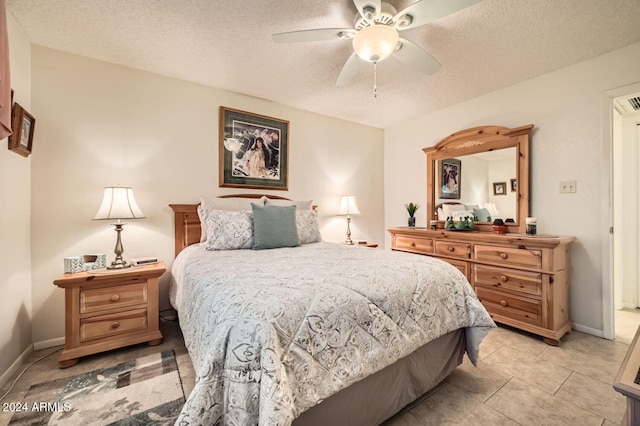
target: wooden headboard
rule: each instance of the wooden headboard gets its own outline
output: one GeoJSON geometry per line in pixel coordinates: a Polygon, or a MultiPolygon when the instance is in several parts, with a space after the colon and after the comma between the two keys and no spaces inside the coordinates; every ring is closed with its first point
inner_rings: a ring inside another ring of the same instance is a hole
{"type": "MultiPolygon", "coordinates": [[[[169,204],[174,212],[175,254],[177,256],[183,249],[192,244],[199,243],[201,236],[201,226],[197,210],[198,204],[169,204]]],[[[271,199],[290,200],[287,198],[275,195],[257,194],[234,194],[219,196],[219,198],[245,198],[258,199],[264,196],[271,199]]]]}

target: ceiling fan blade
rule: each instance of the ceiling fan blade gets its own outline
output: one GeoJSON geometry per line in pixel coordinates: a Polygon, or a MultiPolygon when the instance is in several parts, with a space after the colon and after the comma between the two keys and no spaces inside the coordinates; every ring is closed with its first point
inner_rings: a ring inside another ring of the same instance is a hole
{"type": "Polygon", "coordinates": [[[336,86],[344,86],[348,85],[358,72],[362,69],[366,62],[360,59],[354,51],[346,62],[342,69],[340,74],[336,82],[336,86]]]}
{"type": "Polygon", "coordinates": [[[410,22],[404,25],[401,24],[398,28],[400,30],[408,29],[423,25],[443,17],[480,2],[480,0],[419,0],[397,13],[393,20],[396,22],[401,22],[404,16],[410,17],[410,22]]]}
{"type": "Polygon", "coordinates": [[[358,11],[362,17],[367,19],[371,19],[380,13],[382,8],[381,4],[381,0],[353,0],[356,7],[358,11]],[[368,14],[364,9],[368,6],[376,10],[372,16],[368,16],[368,14]]]}
{"type": "Polygon", "coordinates": [[[428,75],[432,74],[439,70],[441,66],[432,56],[414,43],[408,40],[400,38],[401,47],[392,54],[397,59],[412,68],[428,75]]]}
{"type": "Polygon", "coordinates": [[[325,28],[323,29],[316,29],[288,32],[273,34],[272,37],[273,41],[277,43],[303,42],[324,41],[339,39],[351,39],[355,34],[355,29],[335,28],[325,28]]]}

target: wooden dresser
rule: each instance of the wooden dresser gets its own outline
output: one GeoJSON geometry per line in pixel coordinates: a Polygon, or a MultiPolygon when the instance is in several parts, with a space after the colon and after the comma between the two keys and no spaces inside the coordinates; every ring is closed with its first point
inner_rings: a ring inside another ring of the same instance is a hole
{"type": "Polygon", "coordinates": [[[547,344],[556,345],[562,336],[571,330],[572,325],[569,313],[569,279],[570,265],[569,248],[575,237],[532,237],[520,234],[501,235],[488,232],[458,232],[401,227],[388,229],[392,237],[391,246],[393,250],[402,251],[436,257],[448,262],[457,268],[466,276],[480,300],[495,321],[540,335],[547,344]]]}
{"type": "Polygon", "coordinates": [[[163,338],[159,328],[158,297],[159,278],[166,270],[164,262],[150,265],[111,271],[105,270],[66,274],[54,281],[55,285],[65,289],[65,347],[59,358],[59,368],[65,368],[75,365],[80,357],[147,341],[150,346],[160,344],[163,338]]]}

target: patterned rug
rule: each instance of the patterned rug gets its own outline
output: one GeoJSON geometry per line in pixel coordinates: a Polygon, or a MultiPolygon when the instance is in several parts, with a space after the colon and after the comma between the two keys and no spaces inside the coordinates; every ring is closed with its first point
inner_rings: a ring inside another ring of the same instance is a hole
{"type": "Polygon", "coordinates": [[[162,424],[173,425],[185,401],[182,385],[173,350],[147,356],[111,367],[34,385],[29,390],[22,403],[23,410],[16,412],[12,418],[10,425],[139,425],[162,424]]]}

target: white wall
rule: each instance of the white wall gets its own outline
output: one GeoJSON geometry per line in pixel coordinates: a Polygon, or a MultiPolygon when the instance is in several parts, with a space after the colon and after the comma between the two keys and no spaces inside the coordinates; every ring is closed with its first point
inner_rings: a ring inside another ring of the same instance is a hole
{"type": "MultiPolygon", "coordinates": [[[[30,350],[32,341],[31,324],[32,309],[31,298],[31,261],[30,238],[31,182],[31,157],[23,157],[7,149],[7,138],[0,145],[0,197],[2,205],[0,209],[0,292],[0,310],[3,319],[0,323],[0,386],[19,365],[18,358],[30,350]]],[[[7,14],[7,23],[10,46],[10,71],[15,101],[31,112],[30,61],[30,42],[20,31],[12,16],[7,14]]],[[[37,126],[34,135],[34,149],[37,149],[38,139],[37,126]]]]}
{"type": "MultiPolygon", "coordinates": [[[[312,199],[319,207],[321,231],[325,240],[339,242],[345,239],[346,222],[337,216],[340,196],[346,193],[355,195],[362,214],[352,220],[352,238],[384,242],[383,196],[383,130],[377,129],[306,112],[263,100],[185,82],[40,47],[33,46],[33,109],[38,121],[36,146],[33,158],[32,238],[34,323],[32,340],[39,342],[62,337],[64,330],[64,293],[51,282],[63,273],[63,257],[100,252],[107,253],[108,262],[112,261],[116,235],[112,226],[103,221],[92,221],[100,203],[103,186],[118,184],[133,186],[138,203],[147,219],[129,222],[122,235],[126,258],[149,255],[160,256],[170,268],[173,258],[173,217],[168,203],[195,203],[201,193],[216,195],[243,192],[259,192],[218,187],[218,118],[220,105],[290,121],[289,192],[272,191],[272,193],[294,199],[312,199]]],[[[167,307],[167,273],[162,280],[161,307],[167,307]]]]}
{"type": "MultiPolygon", "coordinates": [[[[405,223],[402,207],[408,198],[424,205],[426,198],[425,160],[421,153],[421,149],[432,145],[447,135],[468,128],[481,125],[499,125],[510,127],[534,124],[531,146],[531,203],[530,214],[538,218],[538,232],[577,236],[577,242],[572,245],[571,317],[579,330],[601,335],[603,328],[602,295],[602,230],[609,227],[608,218],[601,217],[602,200],[608,197],[608,188],[603,187],[602,172],[603,133],[601,129],[603,95],[605,91],[640,81],[640,42],[593,59],[565,68],[430,114],[421,116],[385,130],[385,147],[394,148],[385,150],[385,215],[386,227],[405,223]],[[559,194],[559,181],[577,180],[577,194],[559,194]]],[[[418,216],[417,225],[424,226],[426,217],[424,211],[418,216]]]]}

